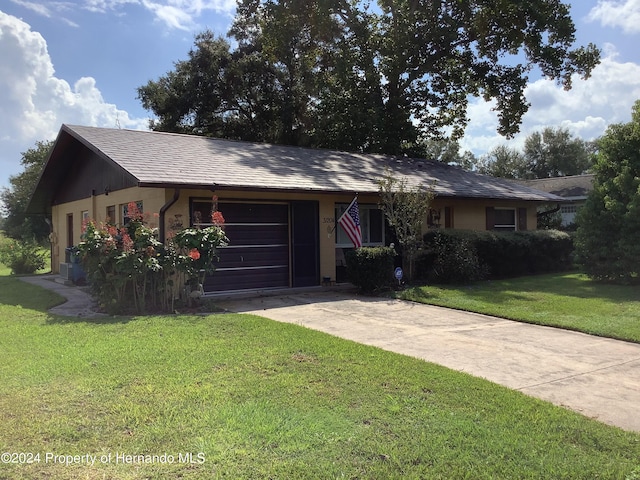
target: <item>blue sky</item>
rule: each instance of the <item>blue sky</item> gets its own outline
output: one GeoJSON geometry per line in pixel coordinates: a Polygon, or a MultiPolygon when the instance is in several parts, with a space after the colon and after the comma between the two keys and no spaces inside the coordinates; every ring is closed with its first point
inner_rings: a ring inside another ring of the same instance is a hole
{"type": "MultiPolygon", "coordinates": [[[[149,116],[136,98],[136,88],[172,69],[175,61],[185,59],[196,34],[207,28],[224,36],[234,16],[235,0],[0,0],[0,187],[7,186],[9,176],[21,172],[20,153],[32,147],[37,140],[54,139],[62,123],[139,129],[146,128],[149,116]]],[[[574,0],[572,15],[577,27],[578,44],[596,43],[603,51],[603,60],[588,81],[575,80],[573,89],[567,92],[553,82],[532,76],[526,95],[532,105],[523,122],[520,134],[507,144],[519,147],[527,135],[546,126],[565,127],[580,138],[591,139],[600,136],[609,124],[630,121],[631,106],[640,95],[640,0],[574,0]]],[[[476,99],[468,110],[471,121],[461,145],[479,156],[508,141],[496,134],[497,121],[489,103],[476,99]]]]}

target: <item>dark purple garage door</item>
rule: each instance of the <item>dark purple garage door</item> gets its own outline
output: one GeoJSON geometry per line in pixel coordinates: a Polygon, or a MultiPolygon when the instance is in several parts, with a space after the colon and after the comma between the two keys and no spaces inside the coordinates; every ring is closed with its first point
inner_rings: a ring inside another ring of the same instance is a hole
{"type": "Polygon", "coordinates": [[[229,246],[219,250],[220,259],[213,275],[206,279],[204,286],[206,292],[267,288],[288,287],[290,274],[289,219],[289,203],[248,203],[220,202],[218,207],[225,219],[225,231],[230,241],[229,246]]]}

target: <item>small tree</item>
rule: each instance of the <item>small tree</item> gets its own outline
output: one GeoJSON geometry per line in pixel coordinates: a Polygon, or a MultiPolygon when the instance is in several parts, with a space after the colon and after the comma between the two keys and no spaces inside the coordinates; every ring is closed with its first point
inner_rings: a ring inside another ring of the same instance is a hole
{"type": "Polygon", "coordinates": [[[378,182],[381,200],[380,205],[390,226],[394,229],[396,237],[402,248],[403,256],[403,264],[408,265],[408,276],[410,280],[413,276],[415,256],[422,243],[422,227],[435,194],[432,187],[419,186],[408,187],[406,178],[397,180],[387,168],[384,175],[378,182]]]}
{"type": "Polygon", "coordinates": [[[640,281],[640,189],[640,101],[636,101],[632,113],[632,121],[626,124],[618,124],[610,126],[605,134],[598,142],[598,152],[596,156],[594,187],[586,202],[577,214],[576,252],[588,275],[595,279],[625,283],[631,283],[640,281]]]}

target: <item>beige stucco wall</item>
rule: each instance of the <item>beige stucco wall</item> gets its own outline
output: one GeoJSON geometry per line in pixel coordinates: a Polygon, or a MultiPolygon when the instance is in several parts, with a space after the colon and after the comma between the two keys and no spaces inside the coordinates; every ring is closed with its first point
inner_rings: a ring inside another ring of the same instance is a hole
{"type": "Polygon", "coordinates": [[[444,207],[453,207],[453,228],[457,229],[478,230],[486,230],[486,207],[505,208],[527,208],[527,230],[535,230],[537,224],[536,205],[529,202],[513,202],[496,200],[474,199],[448,199],[436,197],[431,206],[436,209],[440,209],[442,217],[441,223],[444,227],[444,207]]]}
{"type": "MultiPolygon", "coordinates": [[[[83,212],[88,212],[88,218],[100,222],[107,221],[107,206],[115,206],[116,216],[112,221],[118,224],[122,223],[122,206],[132,201],[143,201],[143,212],[157,213],[166,201],[164,189],[156,189],[135,187],[108,193],[109,195],[102,194],[52,207],[52,225],[54,234],[52,236],[52,272],[59,272],[59,263],[64,261],[65,255],[65,249],[68,245],[67,220],[68,215],[73,215],[73,238],[71,243],[75,245],[79,244],[82,228],[83,212]]],[[[149,224],[157,227],[158,220],[151,214],[149,224]]]]}
{"type": "MultiPolygon", "coordinates": [[[[82,212],[87,211],[89,218],[105,223],[107,207],[113,205],[116,209],[116,224],[122,223],[122,206],[132,201],[142,201],[144,213],[156,214],[174,195],[174,189],[146,188],[134,187],[56,206],[52,210],[53,230],[52,269],[55,273],[59,270],[59,262],[64,261],[64,250],[67,246],[67,215],[73,214],[73,244],[79,243],[82,225],[82,212]]],[[[215,191],[220,200],[235,200],[285,202],[295,200],[317,201],[319,205],[320,276],[335,279],[336,274],[336,254],[334,229],[335,223],[335,203],[348,203],[353,199],[353,194],[333,194],[233,191],[215,191]]],[[[517,203],[482,200],[470,200],[440,199],[436,198],[433,203],[433,208],[442,209],[442,223],[444,227],[444,207],[453,207],[454,215],[453,228],[460,229],[485,230],[485,210],[487,206],[500,207],[527,208],[527,224],[529,229],[536,229],[536,207],[526,202],[517,203]]],[[[166,214],[166,227],[168,228],[172,219],[179,214],[185,228],[189,223],[189,198],[209,199],[215,193],[209,190],[189,190],[181,189],[178,201],[170,207],[166,214]]],[[[359,195],[359,204],[376,204],[378,200],[377,195],[359,195]]],[[[148,222],[153,226],[157,226],[159,220],[151,214],[148,222]]]]}

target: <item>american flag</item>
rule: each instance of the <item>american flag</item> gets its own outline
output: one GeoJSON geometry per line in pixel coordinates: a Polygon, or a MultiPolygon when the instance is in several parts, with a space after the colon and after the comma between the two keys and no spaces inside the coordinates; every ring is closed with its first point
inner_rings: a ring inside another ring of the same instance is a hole
{"type": "Polygon", "coordinates": [[[357,197],[355,197],[346,210],[340,217],[338,221],[356,248],[362,247],[362,237],[359,213],[359,209],[357,201],[357,197]]]}

